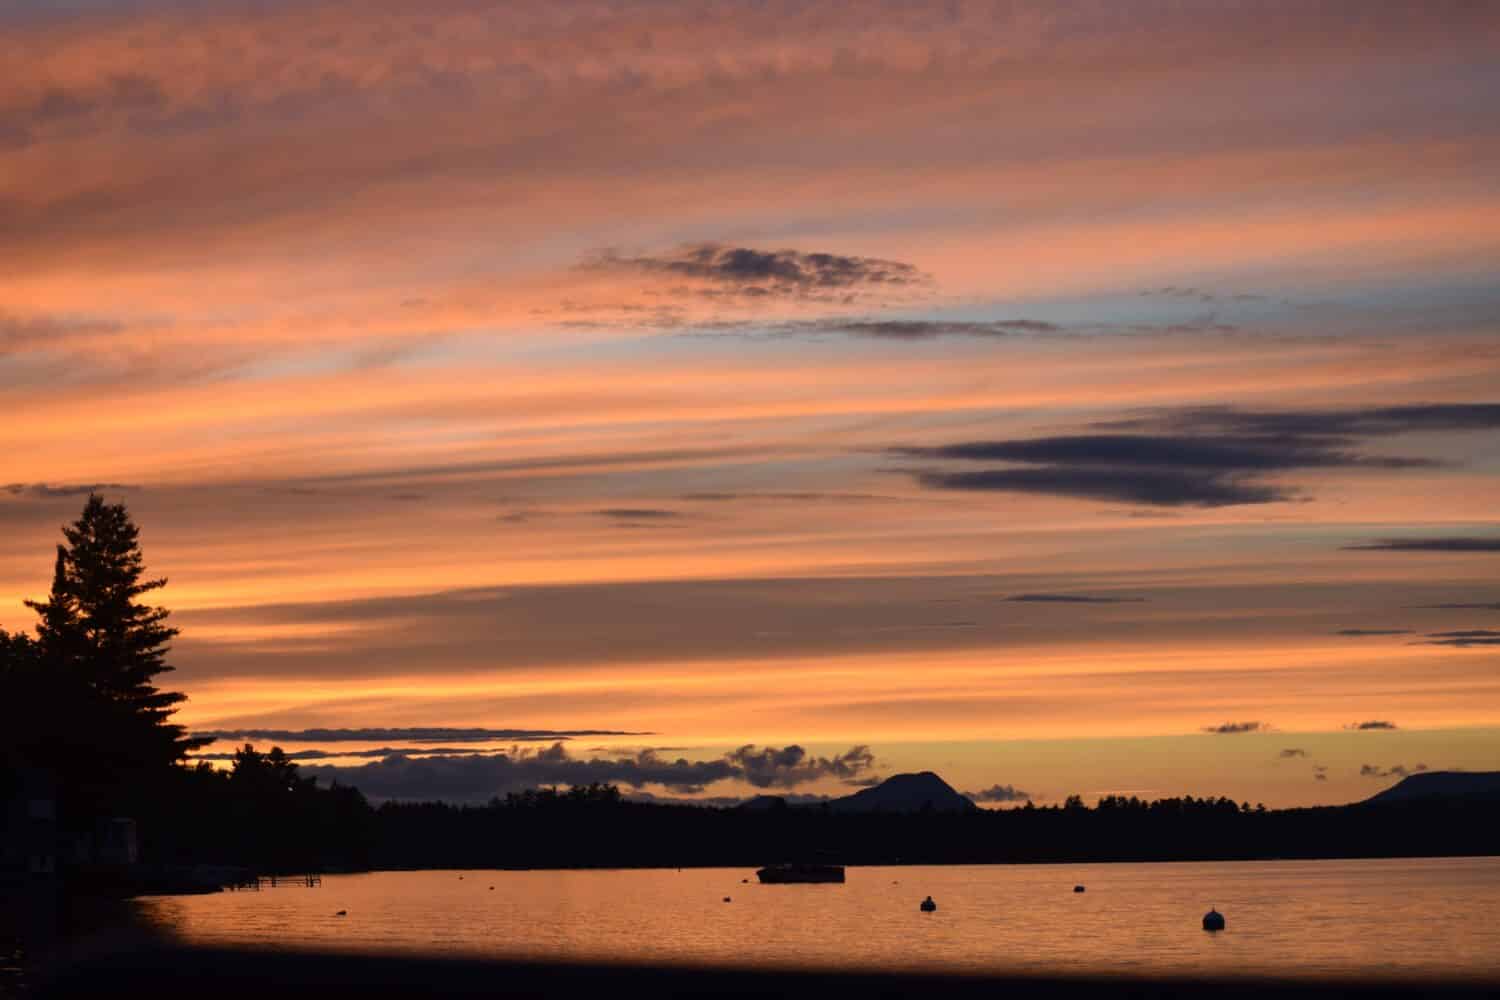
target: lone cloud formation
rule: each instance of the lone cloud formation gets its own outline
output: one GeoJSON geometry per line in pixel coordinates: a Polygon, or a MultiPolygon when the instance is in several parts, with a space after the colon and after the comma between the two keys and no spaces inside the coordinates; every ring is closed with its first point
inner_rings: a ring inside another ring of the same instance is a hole
{"type": "Polygon", "coordinates": [[[628,256],[613,250],[602,251],[584,262],[583,268],[682,279],[750,298],[829,298],[836,292],[845,296],[871,290],[900,288],[925,284],[928,278],[912,264],[887,259],[791,249],[766,250],[701,242],[664,254],[628,256]]]}
{"type": "Polygon", "coordinates": [[[1204,727],[1202,731],[1206,733],[1217,734],[1238,734],[1271,731],[1269,724],[1257,721],[1247,721],[1245,722],[1227,722],[1214,726],[1204,727]]]}
{"type": "Polygon", "coordinates": [[[1012,785],[995,784],[989,788],[979,791],[965,793],[967,797],[977,802],[986,802],[1003,803],[1025,801],[1029,801],[1035,798],[1031,793],[1017,788],[1012,785]]]}

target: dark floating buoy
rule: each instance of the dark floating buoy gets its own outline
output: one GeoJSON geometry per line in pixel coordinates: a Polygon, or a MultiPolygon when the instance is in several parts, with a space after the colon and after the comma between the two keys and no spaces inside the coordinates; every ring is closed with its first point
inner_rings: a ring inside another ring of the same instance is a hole
{"type": "Polygon", "coordinates": [[[459,877],[458,875],[458,880],[463,880],[464,878],[464,876],[460,875],[459,877]]]}
{"type": "Polygon", "coordinates": [[[335,916],[341,917],[346,916],[347,912],[346,910],[340,910],[336,912],[335,916]]]}
{"type": "Polygon", "coordinates": [[[920,910],[923,912],[934,912],[938,907],[930,895],[924,899],[920,905],[920,910]]]}
{"type": "Polygon", "coordinates": [[[1219,931],[1225,929],[1226,924],[1224,916],[1215,909],[1211,908],[1209,912],[1203,917],[1202,926],[1205,931],[1219,931]]]}
{"type": "Polygon", "coordinates": [[[1084,885],[1080,884],[1076,884],[1073,888],[1073,893],[1082,893],[1086,891],[1084,885]]]}
{"type": "Polygon", "coordinates": [[[727,896],[726,896],[724,897],[723,898],[723,902],[727,903],[731,901],[731,897],[727,896]]]}
{"type": "Polygon", "coordinates": [[[489,891],[493,891],[495,887],[492,885],[488,887],[489,891]]]}
{"type": "Polygon", "coordinates": [[[742,884],[746,884],[750,883],[748,879],[743,879],[741,880],[742,884]]]}

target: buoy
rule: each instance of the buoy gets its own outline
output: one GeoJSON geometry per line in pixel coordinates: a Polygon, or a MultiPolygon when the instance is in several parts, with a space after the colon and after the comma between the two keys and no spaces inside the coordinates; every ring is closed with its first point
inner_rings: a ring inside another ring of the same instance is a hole
{"type": "Polygon", "coordinates": [[[1225,929],[1226,924],[1224,916],[1215,909],[1211,909],[1203,918],[1202,925],[1204,930],[1209,931],[1217,931],[1225,929]]]}
{"type": "Polygon", "coordinates": [[[748,884],[749,880],[747,879],[742,879],[742,884],[748,884]]]}
{"type": "Polygon", "coordinates": [[[335,915],[341,917],[347,914],[347,910],[338,910],[335,915]]]}
{"type": "Polygon", "coordinates": [[[1081,884],[1078,884],[1073,887],[1073,893],[1082,893],[1086,891],[1085,886],[1081,884]]]}
{"type": "Polygon", "coordinates": [[[726,896],[724,897],[723,898],[723,902],[727,903],[731,901],[731,897],[727,896],[726,896]]]}
{"type": "Polygon", "coordinates": [[[493,891],[495,887],[492,885],[488,887],[489,891],[493,891]]]}
{"type": "Polygon", "coordinates": [[[921,912],[934,912],[938,907],[930,895],[924,899],[920,905],[921,912]]]}

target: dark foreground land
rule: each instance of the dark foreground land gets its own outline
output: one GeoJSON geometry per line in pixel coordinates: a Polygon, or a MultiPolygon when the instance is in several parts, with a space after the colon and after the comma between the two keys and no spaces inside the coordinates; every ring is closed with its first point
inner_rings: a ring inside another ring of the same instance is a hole
{"type": "Polygon", "coordinates": [[[152,864],[238,866],[262,873],[430,868],[590,868],[719,866],[756,868],[769,863],[824,860],[853,865],[1232,860],[1490,855],[1500,851],[1500,797],[1397,799],[1334,807],[1274,810],[1218,799],[1184,797],[1152,801],[1107,797],[1090,807],[1076,800],[1059,807],[987,810],[843,813],[826,807],[709,808],[632,802],[610,786],[527,792],[475,806],[388,802],[372,808],[352,788],[322,789],[307,784],[265,806],[255,798],[187,794],[162,804],[158,816],[141,809],[142,859],[152,864]]]}
{"type": "Polygon", "coordinates": [[[986,977],[675,968],[658,966],[535,964],[252,951],[145,949],[77,963],[34,985],[32,996],[60,998],[118,996],[228,1000],[303,997],[408,998],[414,996],[462,996],[588,997],[601,1000],[628,994],[655,998],[706,995],[816,997],[852,996],[1103,998],[1127,997],[1308,998],[1351,996],[1390,998],[1424,996],[1468,997],[1493,996],[1500,984],[1373,983],[1342,981],[1186,980],[986,977]]]}

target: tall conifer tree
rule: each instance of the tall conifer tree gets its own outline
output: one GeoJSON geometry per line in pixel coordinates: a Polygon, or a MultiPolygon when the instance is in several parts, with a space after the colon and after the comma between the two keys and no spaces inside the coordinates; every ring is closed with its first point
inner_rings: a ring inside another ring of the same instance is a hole
{"type": "Polygon", "coordinates": [[[51,591],[47,601],[26,603],[39,614],[38,638],[41,654],[57,689],[76,704],[78,723],[93,727],[122,774],[165,766],[182,759],[199,742],[184,737],[183,728],[167,721],[185,695],[157,689],[152,679],[173,669],[165,659],[178,630],[166,624],[169,610],[144,603],[139,599],[165,586],[167,580],[146,578],[138,530],[123,504],[107,504],[98,494],[91,494],[78,521],[62,528],[67,544],[59,546],[51,591]]]}

